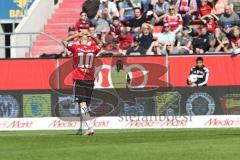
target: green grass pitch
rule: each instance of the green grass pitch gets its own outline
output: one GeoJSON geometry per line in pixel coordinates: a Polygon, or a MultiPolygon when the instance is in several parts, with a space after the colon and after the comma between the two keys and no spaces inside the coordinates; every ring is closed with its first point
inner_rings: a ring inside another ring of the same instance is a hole
{"type": "Polygon", "coordinates": [[[0,132],[0,160],[240,160],[240,129],[139,129],[135,130],[97,130],[95,136],[78,136],[74,135],[75,131],[32,131],[0,132]]]}

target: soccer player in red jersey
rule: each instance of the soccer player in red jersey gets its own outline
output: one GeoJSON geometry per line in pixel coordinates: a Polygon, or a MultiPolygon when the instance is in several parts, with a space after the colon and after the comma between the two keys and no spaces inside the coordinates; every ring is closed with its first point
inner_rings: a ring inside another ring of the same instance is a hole
{"type": "Polygon", "coordinates": [[[90,135],[94,134],[94,132],[92,124],[90,118],[91,118],[89,113],[88,106],[90,105],[91,97],[94,86],[94,75],[95,71],[94,60],[96,56],[99,52],[101,50],[99,45],[100,43],[97,39],[89,34],[76,33],[75,35],[67,37],[63,42],[68,49],[71,53],[73,57],[73,70],[72,74],[73,82],[73,91],[74,99],[75,103],[78,103],[80,107],[80,127],[77,134],[83,135],[82,134],[82,122],[85,121],[86,125],[88,128],[87,134],[90,135]],[[79,43],[68,43],[70,40],[75,38],[78,37],[79,39],[79,43]],[[97,45],[93,44],[89,45],[89,39],[91,39],[95,41],[97,45]]]}

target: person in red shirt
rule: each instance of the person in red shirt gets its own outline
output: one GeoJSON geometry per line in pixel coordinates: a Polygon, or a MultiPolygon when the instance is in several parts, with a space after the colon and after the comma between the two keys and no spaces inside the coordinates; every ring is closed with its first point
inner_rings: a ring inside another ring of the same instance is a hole
{"type": "Polygon", "coordinates": [[[85,34],[79,33],[72,36],[66,38],[64,42],[63,42],[69,51],[70,51],[73,58],[73,70],[72,72],[73,86],[74,103],[80,106],[80,127],[77,133],[78,134],[82,135],[82,123],[85,119],[85,122],[88,128],[87,134],[89,135],[93,135],[94,133],[93,127],[90,119],[90,115],[88,111],[88,106],[90,105],[92,92],[94,87],[94,75],[95,71],[94,60],[96,56],[99,52],[101,50],[99,45],[93,45],[95,44],[89,45],[88,43],[90,38],[94,40],[95,40],[96,44],[100,44],[100,42],[94,37],[89,34],[85,34]],[[79,44],[73,43],[67,43],[72,39],[77,37],[79,37],[79,44]]]}
{"type": "Polygon", "coordinates": [[[114,32],[118,37],[121,33],[122,28],[124,28],[124,26],[120,21],[118,17],[113,17],[113,23],[110,24],[110,32],[114,32]]]}
{"type": "Polygon", "coordinates": [[[86,29],[90,27],[90,23],[86,20],[88,19],[87,14],[86,12],[81,12],[80,15],[80,19],[76,22],[74,28],[76,33],[77,32],[86,32],[86,29]]]}
{"type": "Polygon", "coordinates": [[[167,14],[166,15],[163,20],[165,24],[166,23],[170,25],[170,30],[175,32],[175,33],[181,30],[182,28],[183,21],[181,15],[177,13],[176,7],[173,5],[171,5],[169,9],[169,13],[167,14]]]}
{"type": "Polygon", "coordinates": [[[208,31],[210,32],[214,32],[216,27],[218,26],[217,22],[219,19],[216,15],[212,14],[207,14],[209,15],[206,15],[202,17],[201,16],[201,21],[205,24],[208,31]]]}
{"type": "Polygon", "coordinates": [[[201,6],[199,10],[199,12],[201,17],[206,15],[211,14],[212,9],[213,8],[209,5],[208,0],[201,0],[201,6]]]}

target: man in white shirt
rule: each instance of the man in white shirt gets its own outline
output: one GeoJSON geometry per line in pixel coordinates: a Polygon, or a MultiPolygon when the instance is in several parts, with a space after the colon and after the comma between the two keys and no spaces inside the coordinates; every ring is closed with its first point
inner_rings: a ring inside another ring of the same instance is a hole
{"type": "MultiPolygon", "coordinates": [[[[115,3],[108,0],[103,0],[100,2],[102,2],[99,7],[99,10],[97,16],[103,15],[102,14],[102,13],[106,8],[108,11],[109,16],[107,17],[119,17],[119,12],[115,3]]],[[[95,18],[96,20],[96,17],[95,18]]]]}
{"type": "Polygon", "coordinates": [[[158,35],[158,41],[161,45],[165,46],[164,45],[168,43],[174,44],[176,40],[176,37],[175,32],[170,31],[170,25],[167,23],[165,23],[163,28],[163,32],[158,35]]]}

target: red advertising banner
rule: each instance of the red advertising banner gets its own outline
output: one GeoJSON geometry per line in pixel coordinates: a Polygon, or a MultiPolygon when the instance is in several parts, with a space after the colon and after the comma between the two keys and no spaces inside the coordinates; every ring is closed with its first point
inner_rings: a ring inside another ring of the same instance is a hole
{"type": "MultiPolygon", "coordinates": [[[[70,58],[63,59],[46,59],[4,60],[0,60],[0,90],[15,90],[46,89],[57,88],[62,89],[71,88],[72,81],[71,76],[72,63],[70,58]]],[[[124,65],[124,69],[128,72],[131,77],[131,87],[146,87],[167,86],[166,80],[167,76],[166,60],[165,56],[144,56],[142,57],[114,57],[98,58],[96,61],[96,87],[111,88],[112,86],[111,75],[111,71],[116,68],[116,61],[121,60],[124,65]]],[[[240,85],[240,72],[238,72],[238,68],[240,68],[240,57],[238,56],[233,57],[228,55],[204,55],[205,65],[210,70],[210,74],[208,86],[221,86],[240,85]]],[[[169,56],[169,68],[168,72],[170,85],[175,86],[186,86],[186,80],[190,70],[195,64],[196,55],[194,56],[169,56]]]]}
{"type": "MultiPolygon", "coordinates": [[[[50,76],[54,71],[56,67],[56,60],[54,59],[36,59],[32,60],[28,59],[30,60],[0,60],[0,90],[20,90],[41,89],[49,89],[50,87],[49,82],[49,78],[50,76]]],[[[55,86],[56,88],[56,83],[55,86]]]]}

